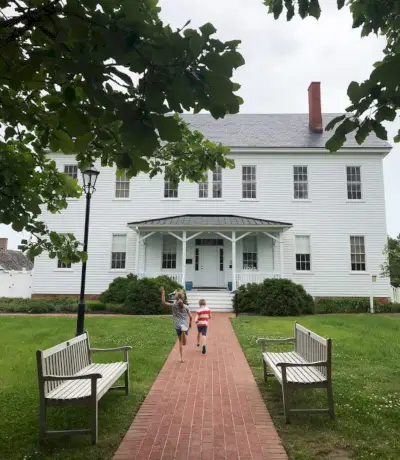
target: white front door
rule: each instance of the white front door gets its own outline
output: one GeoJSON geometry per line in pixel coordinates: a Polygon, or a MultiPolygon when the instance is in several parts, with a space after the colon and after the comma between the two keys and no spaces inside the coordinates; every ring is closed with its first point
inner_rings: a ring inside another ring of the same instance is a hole
{"type": "Polygon", "coordinates": [[[219,262],[220,252],[220,248],[215,246],[200,246],[195,249],[196,253],[195,274],[194,287],[220,287],[220,266],[219,262]]]}

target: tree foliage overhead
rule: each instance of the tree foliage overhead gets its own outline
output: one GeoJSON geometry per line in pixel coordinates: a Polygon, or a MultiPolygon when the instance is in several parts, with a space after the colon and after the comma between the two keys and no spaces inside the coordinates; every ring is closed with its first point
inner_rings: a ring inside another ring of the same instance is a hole
{"type": "Polygon", "coordinates": [[[77,197],[81,193],[76,181],[57,171],[54,163],[46,156],[49,151],[73,155],[83,168],[98,159],[104,167],[115,165],[132,176],[142,171],[152,175],[167,169],[168,178],[174,182],[185,179],[199,181],[205,170],[218,166],[230,166],[225,156],[227,150],[208,141],[199,133],[192,133],[176,114],[186,111],[208,110],[215,118],[240,111],[241,98],[235,94],[240,86],[231,80],[233,71],[245,62],[237,50],[240,41],[222,42],[214,37],[216,30],[209,22],[196,30],[187,28],[188,24],[175,31],[160,20],[157,0],[0,0],[0,120],[5,134],[0,143],[0,222],[13,225],[14,230],[26,229],[37,237],[31,247],[34,256],[44,249],[49,250],[51,256],[77,261],[84,256],[72,235],[65,237],[50,232],[39,218],[43,206],[56,213],[67,207],[67,197],[77,197]]]}
{"type": "MultiPolygon", "coordinates": [[[[365,37],[373,33],[384,36],[386,40],[386,46],[384,50],[384,58],[374,64],[374,69],[367,80],[361,83],[351,82],[348,88],[348,95],[352,103],[346,110],[346,114],[336,118],[327,125],[327,130],[331,130],[337,126],[332,138],[327,142],[326,147],[331,151],[336,151],[344,144],[347,134],[356,131],[356,140],[360,145],[364,142],[369,133],[374,132],[379,139],[387,140],[388,136],[382,122],[394,120],[400,108],[400,0],[336,0],[339,10],[348,4],[353,18],[353,28],[361,28],[361,36],[365,37]]],[[[320,0],[263,0],[273,17],[277,20],[285,9],[288,22],[298,13],[302,19],[311,16],[317,19],[321,16],[320,0]]],[[[393,141],[400,142],[400,129],[393,141]]]]}
{"type": "Polygon", "coordinates": [[[396,287],[400,287],[400,233],[397,238],[393,238],[389,237],[388,242],[385,248],[384,253],[386,257],[385,263],[382,266],[382,275],[390,278],[392,286],[396,287]]]}

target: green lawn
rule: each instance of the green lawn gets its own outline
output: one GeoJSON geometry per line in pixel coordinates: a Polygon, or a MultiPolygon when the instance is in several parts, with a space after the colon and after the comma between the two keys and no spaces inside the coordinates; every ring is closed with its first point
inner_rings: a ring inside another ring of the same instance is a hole
{"type": "MultiPolygon", "coordinates": [[[[95,446],[91,445],[90,436],[75,436],[49,439],[43,447],[38,444],[38,396],[35,351],[39,348],[44,349],[66,340],[75,334],[75,319],[64,317],[0,317],[0,460],[76,460],[80,459],[91,460],[111,459],[122,438],[130,425],[136,412],[161,368],[175,340],[175,336],[170,317],[143,318],[87,317],[85,327],[90,332],[91,346],[103,348],[129,344],[135,348],[130,352],[131,386],[131,395],[127,398],[122,391],[109,392],[99,403],[99,443],[95,446]]],[[[49,427],[54,429],[89,427],[89,410],[82,408],[71,407],[67,408],[49,408],[48,415],[49,427]]],[[[110,361],[122,359],[122,354],[95,355],[96,360],[110,361]]]]}
{"type": "MultiPolygon", "coordinates": [[[[333,370],[335,405],[337,420],[332,422],[326,415],[309,414],[293,415],[291,425],[284,424],[281,391],[279,384],[271,379],[267,386],[263,383],[260,347],[254,343],[258,337],[284,337],[293,336],[293,325],[296,318],[266,318],[242,316],[231,321],[261,390],[264,396],[273,419],[291,459],[302,460],[329,459],[333,460],[360,459],[400,460],[400,315],[375,316],[365,315],[325,315],[296,319],[302,324],[323,336],[333,338],[333,370]]],[[[309,390],[296,392],[292,402],[298,407],[309,407],[311,403],[320,405],[326,402],[326,393],[322,390],[309,390]]],[[[285,348],[275,345],[269,349],[281,350],[285,348]]]]}

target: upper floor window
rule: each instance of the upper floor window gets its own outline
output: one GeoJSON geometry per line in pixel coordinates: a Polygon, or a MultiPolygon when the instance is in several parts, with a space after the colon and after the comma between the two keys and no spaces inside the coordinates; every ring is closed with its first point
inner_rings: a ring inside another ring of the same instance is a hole
{"type": "Polygon", "coordinates": [[[117,173],[116,177],[115,188],[115,198],[129,198],[130,192],[130,181],[128,177],[127,176],[126,171],[121,172],[117,173]]]}
{"type": "Polygon", "coordinates": [[[256,199],[256,190],[257,186],[256,179],[256,166],[242,166],[242,199],[256,199]]]}
{"type": "Polygon", "coordinates": [[[127,238],[126,234],[114,234],[112,238],[111,269],[126,269],[126,248],[127,238]]]}
{"type": "Polygon", "coordinates": [[[251,269],[256,270],[258,269],[258,264],[257,241],[257,237],[254,235],[243,238],[243,270],[247,270],[251,269]]]}
{"type": "Polygon", "coordinates": [[[71,178],[76,179],[78,178],[78,166],[76,165],[64,165],[64,173],[69,175],[71,178]]]}
{"type": "Polygon", "coordinates": [[[362,193],[361,170],[361,166],[346,166],[347,182],[347,198],[350,200],[362,200],[362,193]]]}
{"type": "Polygon", "coordinates": [[[199,198],[208,198],[208,174],[203,181],[199,183],[199,198]]]}
{"type": "Polygon", "coordinates": [[[294,175],[294,199],[308,199],[308,166],[295,166],[293,171],[294,175]]]}
{"type": "Polygon", "coordinates": [[[60,269],[71,269],[72,265],[71,263],[65,263],[60,259],[58,259],[57,264],[57,268],[60,269]]]}
{"type": "Polygon", "coordinates": [[[164,198],[178,198],[178,191],[177,187],[174,187],[172,183],[168,181],[165,181],[164,184],[164,198]]]}
{"type": "Polygon", "coordinates": [[[172,236],[168,235],[163,235],[163,241],[162,264],[162,269],[176,269],[177,265],[177,247],[176,238],[172,236]]]}
{"type": "Polygon", "coordinates": [[[366,263],[365,244],[365,240],[364,236],[350,236],[350,241],[351,263],[351,271],[366,271],[366,263]]]}
{"type": "Polygon", "coordinates": [[[311,259],[310,240],[310,236],[296,236],[295,239],[296,261],[296,271],[311,271],[311,259]]]}
{"type": "Polygon", "coordinates": [[[222,168],[218,166],[217,166],[213,172],[213,198],[222,198],[222,168]]]}

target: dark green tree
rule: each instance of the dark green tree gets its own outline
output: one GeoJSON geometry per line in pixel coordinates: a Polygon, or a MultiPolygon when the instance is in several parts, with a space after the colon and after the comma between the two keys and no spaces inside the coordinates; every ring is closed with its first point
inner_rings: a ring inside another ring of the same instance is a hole
{"type": "MultiPolygon", "coordinates": [[[[361,83],[351,82],[348,88],[348,95],[352,103],[346,110],[346,114],[336,118],[328,124],[327,130],[332,130],[336,125],[336,130],[325,146],[331,151],[336,151],[344,144],[347,134],[356,130],[356,140],[360,145],[364,142],[369,133],[374,132],[379,139],[387,140],[387,132],[382,123],[386,121],[393,121],[400,108],[400,0],[337,0],[337,5],[340,10],[346,5],[350,8],[353,19],[353,28],[360,28],[362,38],[372,33],[386,37],[386,44],[382,61],[376,62],[368,79],[361,83]]],[[[277,20],[285,9],[288,22],[297,14],[303,19],[309,16],[319,19],[321,13],[320,0],[264,0],[265,4],[277,20]]],[[[400,142],[400,129],[393,141],[400,142]]]]}
{"type": "Polygon", "coordinates": [[[209,22],[197,30],[188,28],[188,23],[176,31],[160,20],[157,0],[0,0],[0,120],[4,133],[0,141],[0,223],[11,224],[16,231],[26,230],[34,236],[31,243],[24,241],[22,246],[36,256],[43,250],[49,251],[50,256],[75,262],[85,257],[73,235],[62,236],[53,232],[39,219],[43,206],[52,212],[58,212],[67,207],[67,198],[80,196],[81,192],[76,181],[58,171],[48,152],[59,152],[76,157],[81,169],[99,159],[104,167],[115,165],[133,177],[141,171],[153,175],[163,172],[173,182],[186,179],[199,182],[206,170],[216,166],[232,166],[226,157],[227,148],[210,142],[197,132],[192,133],[178,115],[185,110],[208,111],[217,119],[228,113],[237,113],[242,102],[236,92],[240,86],[232,81],[232,72],[245,62],[237,50],[240,41],[222,42],[214,37],[216,30],[209,22]]]}
{"type": "Polygon", "coordinates": [[[385,257],[385,262],[382,266],[382,276],[389,277],[391,282],[392,286],[396,287],[400,287],[400,234],[395,238],[388,237],[388,242],[386,246],[384,251],[385,257]]]}

